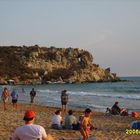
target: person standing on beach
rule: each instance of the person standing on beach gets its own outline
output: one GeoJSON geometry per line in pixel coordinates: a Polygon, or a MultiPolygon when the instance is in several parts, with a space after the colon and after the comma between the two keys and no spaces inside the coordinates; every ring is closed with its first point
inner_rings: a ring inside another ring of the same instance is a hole
{"type": "Polygon", "coordinates": [[[17,109],[17,107],[18,95],[15,88],[14,88],[12,92],[11,93],[12,101],[13,105],[14,106],[12,107],[17,109]]]}
{"type": "Polygon", "coordinates": [[[36,91],[34,89],[33,87],[30,93],[30,95],[31,101],[29,102],[34,103],[34,99],[36,95],[36,91]]]}
{"type": "Polygon", "coordinates": [[[23,120],[25,121],[25,125],[17,127],[15,131],[10,138],[10,140],[54,140],[51,135],[47,135],[44,128],[43,127],[39,125],[35,125],[34,123],[35,113],[33,111],[29,110],[28,109],[25,113],[23,120]]]}
{"type": "Polygon", "coordinates": [[[82,117],[81,126],[81,130],[80,131],[83,137],[83,138],[79,140],[87,140],[89,138],[89,134],[91,127],[93,127],[91,123],[90,122],[90,117],[92,114],[92,113],[91,109],[88,108],[85,110],[85,114],[83,118],[82,117]]]}
{"type": "Polygon", "coordinates": [[[8,102],[10,95],[6,87],[5,87],[2,93],[1,98],[3,102],[4,108],[4,110],[7,110],[6,103],[7,102],[8,102]]]}
{"type": "Polygon", "coordinates": [[[66,111],[67,109],[68,98],[68,94],[67,93],[66,94],[67,90],[63,90],[61,93],[61,101],[62,107],[62,111],[66,111]]]}

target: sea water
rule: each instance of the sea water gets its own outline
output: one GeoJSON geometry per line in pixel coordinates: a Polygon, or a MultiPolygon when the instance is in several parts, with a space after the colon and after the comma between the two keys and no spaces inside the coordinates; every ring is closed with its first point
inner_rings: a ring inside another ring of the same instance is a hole
{"type": "MultiPolygon", "coordinates": [[[[35,89],[37,93],[35,100],[36,105],[37,104],[44,105],[48,106],[61,107],[61,103],[60,99],[61,93],[62,90],[66,89],[69,96],[69,100],[68,104],[69,108],[75,108],[84,110],[84,109],[88,107],[96,111],[105,111],[107,107],[111,107],[114,103],[116,101],[118,101],[120,106],[126,108],[131,112],[131,111],[135,111],[140,112],[140,77],[121,77],[122,80],[126,80],[128,81],[116,82],[97,83],[67,84],[56,84],[36,85],[24,85],[10,86],[6,86],[8,88],[9,92],[11,92],[14,87],[16,88],[19,95],[19,102],[29,103],[30,101],[30,94],[29,94],[32,88],[36,88],[35,89]]],[[[0,93],[1,95],[3,89],[5,86],[1,85],[0,88],[0,93]]]]}

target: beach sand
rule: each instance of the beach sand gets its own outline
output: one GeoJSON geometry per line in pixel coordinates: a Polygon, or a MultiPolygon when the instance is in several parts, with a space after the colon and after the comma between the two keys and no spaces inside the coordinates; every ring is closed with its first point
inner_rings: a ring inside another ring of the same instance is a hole
{"type": "MultiPolygon", "coordinates": [[[[91,136],[93,136],[98,140],[140,140],[140,134],[138,135],[128,135],[125,133],[129,126],[132,119],[131,117],[113,116],[108,116],[103,113],[97,112],[93,112],[93,114],[91,118],[91,121],[96,128],[97,126],[97,130],[92,130],[91,132],[91,136]]],[[[4,111],[3,108],[2,103],[0,103],[0,140],[7,140],[11,135],[14,131],[17,126],[20,126],[24,124],[23,118],[25,110],[30,109],[30,105],[28,104],[19,104],[18,109],[17,111],[13,109],[12,104],[8,104],[8,110],[4,111]]],[[[81,136],[79,131],[69,130],[56,130],[50,129],[51,119],[53,115],[57,108],[45,106],[37,105],[35,105],[32,107],[35,112],[36,115],[35,120],[35,124],[38,124],[42,126],[46,129],[47,135],[48,133],[53,136],[55,140],[60,140],[63,138],[66,140],[78,140],[81,136]]],[[[78,119],[78,116],[83,114],[83,112],[81,111],[75,110],[74,114],[78,119]]],[[[63,118],[65,115],[65,113],[63,113],[63,118]]]]}

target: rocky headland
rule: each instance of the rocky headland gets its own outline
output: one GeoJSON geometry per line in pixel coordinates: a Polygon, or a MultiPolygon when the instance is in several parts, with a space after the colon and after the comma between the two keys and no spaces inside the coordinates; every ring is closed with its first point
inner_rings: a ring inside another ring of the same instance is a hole
{"type": "Polygon", "coordinates": [[[112,82],[119,81],[119,79],[115,73],[111,73],[110,68],[102,69],[99,65],[94,63],[93,56],[87,51],[81,49],[75,48],[61,48],[49,47],[51,48],[44,47],[40,47],[37,45],[33,46],[1,46],[0,49],[0,84],[6,84],[8,80],[13,79],[16,84],[33,83],[37,84],[38,83],[72,83],[93,82],[112,82]]]}

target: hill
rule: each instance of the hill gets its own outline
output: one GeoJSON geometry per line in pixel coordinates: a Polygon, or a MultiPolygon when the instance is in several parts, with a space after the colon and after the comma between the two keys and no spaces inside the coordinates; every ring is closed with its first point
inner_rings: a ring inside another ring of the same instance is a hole
{"type": "Polygon", "coordinates": [[[93,60],[93,56],[87,51],[76,48],[61,48],[49,47],[51,48],[44,47],[40,47],[37,45],[33,46],[1,46],[0,49],[0,82],[1,84],[5,83],[8,79],[12,79],[18,84],[23,84],[24,82],[33,83],[52,83],[56,82],[65,83],[71,83],[80,82],[78,83],[87,82],[101,82],[118,81],[119,79],[116,75],[116,74],[110,72],[110,68],[105,69],[101,68],[98,64],[95,64],[93,60]]]}

